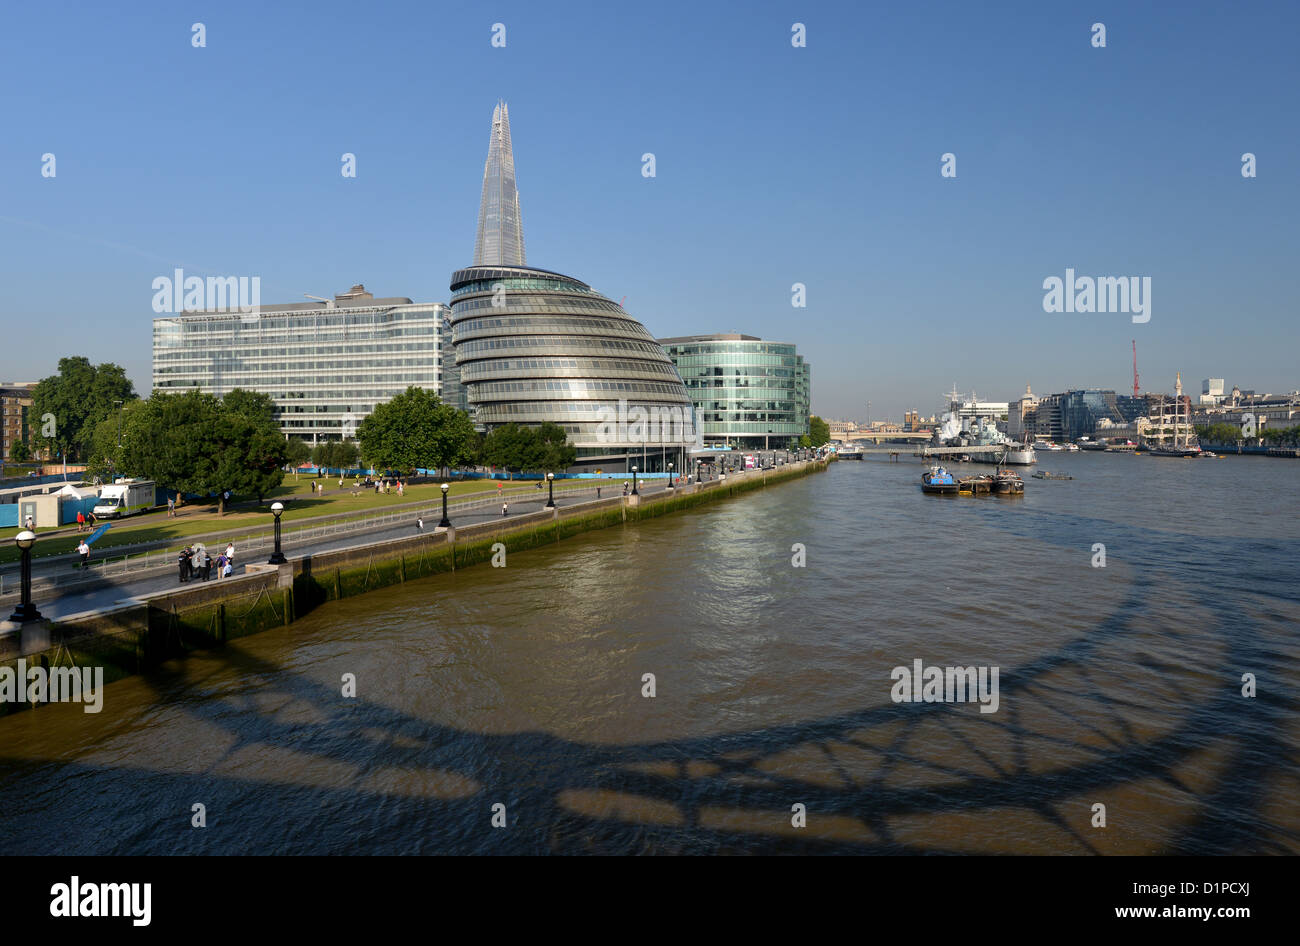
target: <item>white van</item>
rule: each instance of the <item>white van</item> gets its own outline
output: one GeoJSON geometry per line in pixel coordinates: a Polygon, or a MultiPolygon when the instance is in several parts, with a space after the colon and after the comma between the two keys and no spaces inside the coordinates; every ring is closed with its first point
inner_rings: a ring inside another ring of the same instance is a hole
{"type": "Polygon", "coordinates": [[[96,518],[117,518],[145,511],[153,507],[155,503],[155,481],[125,479],[101,488],[99,499],[93,508],[93,513],[96,518]]]}

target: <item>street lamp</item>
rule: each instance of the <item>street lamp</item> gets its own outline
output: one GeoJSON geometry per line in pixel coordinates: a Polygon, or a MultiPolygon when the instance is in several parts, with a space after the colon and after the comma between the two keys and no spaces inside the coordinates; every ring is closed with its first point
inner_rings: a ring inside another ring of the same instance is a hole
{"type": "Polygon", "coordinates": [[[555,505],[553,495],[553,486],[554,474],[549,471],[546,475],[548,486],[548,501],[546,504],[545,508],[555,508],[555,505]]]}
{"type": "Polygon", "coordinates": [[[670,490],[674,489],[673,480],[673,472],[674,464],[670,461],[667,465],[668,475],[668,484],[667,488],[670,490]]]}
{"type": "Polygon", "coordinates": [[[8,620],[20,624],[40,619],[42,615],[31,602],[31,550],[36,539],[35,533],[29,530],[24,530],[15,535],[15,542],[21,554],[21,602],[8,620]]]}
{"type": "Polygon", "coordinates": [[[633,487],[630,495],[639,495],[637,487],[637,477],[638,467],[634,465],[631,469],[633,474],[633,487]]]}
{"type": "Polygon", "coordinates": [[[449,484],[444,482],[440,487],[442,495],[442,518],[438,525],[439,528],[450,528],[451,524],[448,515],[448,502],[449,484]]]}
{"type": "Polygon", "coordinates": [[[276,565],[286,564],[287,560],[281,549],[281,519],[284,509],[283,504],[278,501],[272,504],[271,509],[274,519],[274,550],[267,564],[276,565]]]}

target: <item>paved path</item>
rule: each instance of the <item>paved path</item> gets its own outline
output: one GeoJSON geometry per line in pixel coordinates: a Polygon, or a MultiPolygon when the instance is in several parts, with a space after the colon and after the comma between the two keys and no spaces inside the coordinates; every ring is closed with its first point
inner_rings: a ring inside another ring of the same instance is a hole
{"type": "MultiPolygon", "coordinates": [[[[189,586],[179,583],[178,572],[174,569],[165,574],[146,577],[88,591],[65,593],[43,600],[40,593],[33,596],[44,617],[57,620],[86,612],[113,609],[140,597],[189,586]]],[[[291,558],[341,549],[376,544],[417,534],[414,509],[409,521],[389,527],[381,527],[363,534],[351,533],[313,540],[299,545],[283,545],[283,551],[291,558]]],[[[453,525],[461,526],[501,519],[499,506],[494,505],[452,514],[453,525]]],[[[544,490],[534,497],[510,500],[510,518],[544,509],[547,496],[544,490]]],[[[236,541],[236,574],[243,574],[247,561],[262,562],[267,556],[263,550],[242,554],[236,541]]],[[[667,488],[664,483],[643,484],[638,488],[641,494],[661,493],[667,488]]],[[[623,488],[619,485],[602,488],[602,498],[621,496],[623,488]]],[[[440,513],[425,517],[424,529],[431,532],[437,525],[440,513]]],[[[556,506],[575,505],[573,500],[557,493],[556,506]]],[[[584,496],[580,501],[590,501],[595,496],[584,496]]],[[[209,551],[215,553],[220,550],[214,546],[209,551]]],[[[211,582],[221,581],[214,577],[211,582]]]]}

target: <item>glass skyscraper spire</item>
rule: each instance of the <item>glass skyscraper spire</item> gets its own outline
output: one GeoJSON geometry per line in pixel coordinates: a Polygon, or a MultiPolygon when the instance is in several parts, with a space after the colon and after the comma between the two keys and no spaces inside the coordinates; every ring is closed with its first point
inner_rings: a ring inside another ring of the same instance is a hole
{"type": "Polygon", "coordinates": [[[511,423],[530,427],[552,422],[562,427],[577,452],[577,469],[663,469],[676,458],[678,471],[685,469],[685,450],[697,442],[691,398],[670,358],[648,330],[617,303],[574,277],[525,265],[507,111],[503,102],[496,107],[484,180],[474,264],[451,275],[451,328],[457,366],[476,423],[487,431],[511,423]]]}
{"type": "Polygon", "coordinates": [[[526,261],[507,106],[500,100],[494,111],[489,149],[485,167],[473,266],[489,265],[524,266],[526,261]]]}

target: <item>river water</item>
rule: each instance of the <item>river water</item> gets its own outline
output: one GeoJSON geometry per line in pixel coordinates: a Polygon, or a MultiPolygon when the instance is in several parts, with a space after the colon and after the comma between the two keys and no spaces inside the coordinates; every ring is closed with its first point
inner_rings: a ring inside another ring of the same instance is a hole
{"type": "Polygon", "coordinates": [[[101,714],[58,704],[0,719],[0,854],[56,837],[62,853],[811,852],[1138,853],[1300,853],[1300,462],[1260,457],[1185,460],[1084,453],[1052,456],[1040,465],[1074,475],[1072,481],[1027,480],[1024,497],[937,497],[920,494],[918,463],[840,462],[824,473],[637,526],[611,528],[510,557],[505,568],[477,567],[327,605],[297,622],[108,686],[101,714]],[[998,668],[997,712],[974,702],[894,702],[892,669],[922,665],[998,668]],[[343,674],[356,675],[356,698],[341,695],[343,674]],[[206,828],[192,827],[193,805],[204,805],[206,828]],[[1256,696],[1243,696],[1243,674],[1254,674],[1256,696]],[[791,564],[800,543],[807,564],[791,564]]]}

